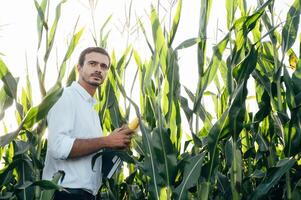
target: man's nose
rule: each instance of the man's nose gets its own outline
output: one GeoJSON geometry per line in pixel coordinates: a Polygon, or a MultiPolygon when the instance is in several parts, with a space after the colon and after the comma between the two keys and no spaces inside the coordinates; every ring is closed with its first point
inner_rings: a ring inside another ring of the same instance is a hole
{"type": "Polygon", "coordinates": [[[95,69],[95,71],[101,72],[101,70],[102,68],[100,63],[97,63],[95,69]]]}

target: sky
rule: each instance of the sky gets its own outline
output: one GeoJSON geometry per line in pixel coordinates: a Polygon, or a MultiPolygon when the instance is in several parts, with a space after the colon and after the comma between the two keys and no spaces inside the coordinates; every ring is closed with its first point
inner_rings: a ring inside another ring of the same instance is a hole
{"type": "MultiPolygon", "coordinates": [[[[20,85],[24,85],[26,73],[26,57],[27,59],[28,69],[34,86],[33,91],[33,99],[35,105],[39,103],[40,99],[35,66],[37,53],[41,57],[42,51],[37,52],[37,37],[36,24],[37,12],[35,8],[33,0],[0,0],[0,52],[4,54],[2,58],[9,68],[14,76],[20,78],[20,85]]],[[[113,48],[118,58],[129,43],[140,53],[139,54],[147,58],[149,53],[144,41],[144,37],[141,32],[134,31],[137,17],[142,20],[146,28],[151,26],[148,14],[150,13],[150,3],[157,5],[157,0],[132,0],[131,22],[127,21],[125,9],[129,9],[130,0],[99,0],[96,8],[94,12],[95,20],[95,26],[99,28],[112,13],[112,19],[107,28],[110,32],[108,44],[108,49],[111,53],[113,48]],[[124,24],[129,24],[130,30],[124,25],[124,24]],[[130,31],[132,37],[128,37],[130,31]]],[[[77,30],[85,26],[85,32],[69,62],[71,66],[75,64],[80,51],[88,46],[94,46],[91,35],[94,30],[91,15],[91,8],[88,0],[70,0],[62,5],[61,21],[59,21],[55,44],[50,60],[56,60],[60,63],[67,49],[67,44],[71,37],[77,19],[79,19],[77,30]]],[[[173,45],[176,46],[186,39],[197,37],[200,11],[200,0],[183,0],[183,5],[181,18],[178,31],[173,45]]],[[[213,0],[213,2],[208,29],[208,47],[207,45],[208,56],[211,57],[212,50],[212,46],[226,34],[224,31],[226,26],[226,12],[224,0],[213,0]]],[[[195,92],[197,82],[197,72],[196,47],[191,47],[179,52],[180,75],[182,84],[195,92]]],[[[279,13],[279,19],[284,19],[292,0],[276,0],[276,13],[279,13]]],[[[56,76],[57,70],[57,62],[51,62],[47,70],[46,82],[47,88],[51,87],[56,76]]],[[[50,0],[50,21],[52,21],[54,16],[55,8],[59,1],[57,0],[50,0]]],[[[169,9],[171,0],[161,0],[162,5],[159,14],[160,16],[164,15],[164,9],[169,9]]],[[[13,123],[6,123],[9,130],[14,130],[17,125],[10,120],[7,120],[13,123]]],[[[7,114],[7,119],[13,118],[13,112],[7,114]]],[[[247,1],[250,5],[256,4],[256,0],[247,1]]],[[[168,21],[169,17],[167,14],[164,19],[168,21]]]]}

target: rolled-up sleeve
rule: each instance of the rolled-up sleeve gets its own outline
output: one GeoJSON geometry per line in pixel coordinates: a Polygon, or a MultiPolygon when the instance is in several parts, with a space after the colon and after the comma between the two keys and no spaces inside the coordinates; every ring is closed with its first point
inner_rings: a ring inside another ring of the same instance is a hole
{"type": "Polygon", "coordinates": [[[75,113],[71,98],[64,90],[63,94],[60,98],[54,105],[49,112],[47,116],[48,130],[48,149],[50,154],[56,159],[67,159],[69,155],[72,148],[74,142],[76,138],[73,136],[74,126],[75,113]]]}

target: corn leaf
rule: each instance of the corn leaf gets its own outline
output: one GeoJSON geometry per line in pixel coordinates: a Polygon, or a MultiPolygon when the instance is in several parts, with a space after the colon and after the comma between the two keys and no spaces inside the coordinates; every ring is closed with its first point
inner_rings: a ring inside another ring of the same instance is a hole
{"type": "Polygon", "coordinates": [[[39,105],[31,108],[30,109],[22,121],[22,124],[25,129],[29,129],[37,122],[42,119],[46,116],[48,112],[51,108],[56,102],[60,97],[63,91],[62,87],[57,89],[53,90],[52,92],[45,97],[39,105]]]}
{"type": "Polygon", "coordinates": [[[152,8],[151,13],[151,18],[152,30],[153,38],[155,45],[155,53],[156,57],[160,57],[157,59],[159,59],[162,69],[163,73],[164,72],[166,71],[167,63],[166,64],[168,50],[167,47],[167,46],[163,32],[162,27],[161,27],[157,12],[156,11],[154,8],[152,8]]]}
{"type": "Polygon", "coordinates": [[[247,5],[246,0],[237,0],[238,2],[237,1],[238,5],[238,6],[241,12],[242,16],[245,16],[247,14],[246,11],[247,7],[246,9],[247,5]]]}
{"type": "Polygon", "coordinates": [[[241,65],[240,68],[234,71],[234,76],[235,76],[237,80],[238,86],[234,92],[232,98],[233,100],[230,106],[229,113],[230,127],[230,131],[235,140],[235,142],[238,137],[243,127],[244,123],[243,123],[245,115],[246,110],[245,103],[247,95],[247,79],[248,81],[250,75],[255,68],[256,64],[257,54],[257,52],[254,52],[254,48],[252,47],[250,53],[241,65]]]}
{"type": "Polygon", "coordinates": [[[31,170],[33,169],[33,165],[32,164],[29,160],[30,159],[21,158],[17,158],[3,168],[1,169],[0,174],[0,186],[6,185],[10,178],[13,178],[10,176],[12,176],[11,172],[19,166],[21,166],[23,164],[27,165],[31,170]]]}
{"type": "Polygon", "coordinates": [[[295,0],[293,4],[290,8],[288,13],[287,14],[286,22],[282,31],[282,50],[284,53],[289,49],[291,48],[295,41],[297,36],[298,29],[301,11],[300,2],[300,0],[295,0]]]}
{"type": "Polygon", "coordinates": [[[162,127],[158,127],[153,130],[152,137],[152,143],[155,155],[156,155],[158,172],[159,174],[165,182],[166,187],[171,187],[176,175],[177,157],[177,151],[173,147],[172,141],[170,139],[170,130],[167,129],[162,127]]]}
{"type": "Polygon", "coordinates": [[[194,45],[194,44],[198,44],[201,40],[200,38],[190,38],[192,39],[188,39],[186,40],[176,47],[174,51],[181,50],[179,49],[187,48],[194,45]]]}
{"type": "MultiPolygon", "coordinates": [[[[99,42],[98,46],[100,46],[104,48],[108,47],[107,46],[107,41],[110,34],[110,31],[108,31],[104,36],[104,30],[107,25],[110,21],[112,17],[112,15],[110,15],[106,20],[101,27],[99,32],[100,32],[99,38],[99,42]]],[[[95,43],[97,44],[96,37],[95,39],[93,34],[92,36],[93,38],[95,43]]]]}
{"type": "Polygon", "coordinates": [[[251,73],[252,73],[256,66],[258,51],[254,49],[254,46],[251,46],[251,49],[249,53],[244,59],[241,64],[242,65],[239,65],[233,69],[233,75],[236,80],[238,84],[240,84],[247,81],[248,80],[251,73]]]}
{"type": "Polygon", "coordinates": [[[223,53],[226,47],[229,40],[229,34],[227,34],[219,44],[218,44],[214,47],[214,51],[213,56],[208,67],[202,77],[200,82],[201,84],[199,88],[198,96],[196,97],[194,106],[193,111],[195,112],[200,109],[199,108],[201,103],[200,104],[203,94],[203,93],[207,87],[211,82],[216,74],[218,68],[221,62],[223,53]]]}
{"type": "Polygon", "coordinates": [[[66,86],[70,86],[72,83],[73,82],[76,80],[76,66],[74,66],[68,76],[67,83],[66,81],[66,86]]]}
{"type": "Polygon", "coordinates": [[[296,107],[295,96],[293,88],[293,84],[288,72],[286,68],[283,68],[284,72],[283,78],[284,76],[284,82],[287,90],[286,93],[286,101],[290,110],[292,110],[296,107]]]}
{"type": "Polygon", "coordinates": [[[180,19],[182,6],[182,0],[179,0],[178,3],[178,4],[175,15],[173,20],[172,27],[169,34],[168,43],[168,47],[171,47],[173,41],[177,30],[180,19]]]}
{"type": "Polygon", "coordinates": [[[53,197],[55,190],[59,190],[59,191],[63,190],[63,187],[56,184],[58,183],[60,179],[64,177],[64,172],[62,171],[58,171],[60,172],[55,173],[52,180],[50,181],[46,180],[42,180],[34,182],[28,185],[27,187],[31,186],[31,187],[35,186],[39,186],[43,190],[40,197],[40,200],[49,200],[53,199],[53,197]]]}
{"type": "MultiPolygon", "coordinates": [[[[261,100],[258,100],[259,108],[258,112],[255,114],[254,119],[254,123],[258,123],[260,122],[266,117],[270,114],[271,110],[271,108],[269,96],[267,92],[265,90],[261,98],[261,100]]],[[[257,97],[258,99],[261,97],[257,97]]],[[[259,90],[258,88],[257,91],[259,90]]]]}
{"type": "Polygon", "coordinates": [[[82,34],[84,30],[84,28],[81,28],[78,32],[73,35],[70,43],[68,47],[67,51],[65,55],[62,63],[61,63],[58,77],[57,81],[60,82],[61,82],[65,74],[66,68],[66,61],[69,59],[78,43],[80,38],[81,38],[82,34]]]}
{"type": "Polygon", "coordinates": [[[188,102],[187,98],[186,98],[182,96],[181,97],[180,101],[181,103],[181,108],[182,108],[184,112],[188,122],[190,121],[193,114],[192,110],[189,108],[188,102]]]}
{"type": "Polygon", "coordinates": [[[147,34],[143,25],[143,24],[139,18],[138,21],[138,22],[143,34],[145,39],[150,51],[151,51],[152,54],[154,54],[154,51],[152,46],[150,42],[149,41],[148,36],[147,38],[147,34]]]}
{"type": "Polygon", "coordinates": [[[37,24],[38,40],[38,48],[39,50],[42,39],[43,28],[44,26],[47,31],[48,29],[48,27],[47,22],[45,16],[45,12],[48,2],[48,0],[42,0],[41,4],[40,4],[35,0],[34,1],[34,3],[36,8],[38,12],[37,20],[37,24]]]}
{"type": "Polygon", "coordinates": [[[0,57],[0,78],[2,81],[4,85],[4,89],[7,95],[12,98],[16,100],[17,86],[17,81],[12,75],[8,69],[6,65],[0,57]]]}
{"type": "MultiPolygon", "coordinates": [[[[180,80],[179,70],[179,66],[177,60],[177,54],[172,52],[172,51],[167,52],[169,53],[170,60],[169,61],[170,65],[168,66],[167,73],[165,76],[167,76],[167,81],[169,82],[165,82],[168,87],[168,89],[164,92],[167,96],[167,99],[165,99],[165,102],[163,97],[163,104],[168,105],[168,107],[165,107],[167,111],[166,119],[168,123],[170,120],[171,115],[172,111],[172,104],[178,102],[180,94],[180,85],[179,78],[180,80]]],[[[166,115],[166,112],[164,112],[165,113],[166,115]]]]}
{"type": "Polygon", "coordinates": [[[152,78],[154,74],[158,69],[159,65],[159,56],[156,54],[157,55],[153,56],[151,62],[146,65],[144,69],[145,69],[142,85],[142,90],[146,92],[147,93],[151,94],[152,93],[152,89],[153,85],[152,78]]]}
{"type": "Polygon", "coordinates": [[[100,113],[105,112],[105,110],[108,110],[111,121],[111,123],[113,127],[113,129],[120,127],[125,123],[123,116],[122,116],[119,108],[119,104],[117,98],[116,93],[115,93],[113,88],[117,88],[113,86],[113,84],[116,85],[116,83],[111,81],[107,81],[106,88],[105,93],[106,91],[106,102],[104,102],[104,105],[101,112],[100,113]]]}
{"type": "Polygon", "coordinates": [[[0,90],[0,120],[2,120],[5,114],[5,110],[12,105],[13,101],[13,100],[14,99],[7,95],[7,94],[3,86],[0,90]]]}
{"type": "Polygon", "coordinates": [[[207,29],[209,18],[209,16],[211,8],[212,0],[201,0],[201,6],[199,22],[199,38],[201,38],[201,42],[199,44],[198,42],[197,56],[198,54],[197,60],[198,58],[198,65],[199,79],[203,76],[203,72],[205,68],[206,54],[207,33],[207,29]]]}
{"type": "Polygon", "coordinates": [[[0,147],[3,147],[11,142],[18,136],[19,132],[21,129],[22,128],[18,128],[17,130],[6,134],[2,134],[2,136],[0,136],[0,147]]]}
{"type": "Polygon", "coordinates": [[[237,0],[226,0],[226,4],[227,16],[227,27],[229,30],[234,20],[235,13],[238,5],[237,2],[237,0]]]}
{"type": "Polygon", "coordinates": [[[203,161],[205,153],[201,153],[194,156],[188,158],[187,162],[184,169],[183,179],[181,183],[178,187],[175,188],[175,193],[177,197],[177,199],[181,200],[183,199],[187,199],[188,189],[194,185],[195,184],[196,184],[199,178],[203,163],[203,161]]]}
{"type": "MultiPolygon", "coordinates": [[[[68,0],[64,0],[62,1],[58,4],[56,8],[56,12],[55,19],[51,27],[47,42],[46,52],[44,57],[44,61],[47,61],[53,45],[56,32],[58,23],[60,18],[61,12],[61,8],[62,4],[66,2],[68,0]]],[[[44,72],[45,74],[45,71],[44,72]]]]}
{"type": "Polygon", "coordinates": [[[229,124],[228,113],[229,115],[229,110],[226,110],[221,117],[213,126],[210,130],[208,136],[208,148],[210,155],[210,159],[208,163],[208,167],[207,180],[209,182],[215,170],[215,169],[218,165],[218,144],[221,138],[225,137],[226,135],[224,134],[228,134],[227,132],[223,132],[223,129],[229,124]]]}
{"type": "Polygon", "coordinates": [[[140,128],[142,135],[142,140],[144,148],[143,148],[146,154],[145,155],[144,162],[142,166],[142,170],[150,177],[151,184],[149,187],[151,197],[155,199],[159,199],[160,193],[161,188],[163,184],[163,180],[162,179],[159,175],[158,168],[158,161],[154,152],[153,142],[151,139],[151,132],[148,127],[143,124],[145,123],[140,123],[140,128]]]}
{"type": "Polygon", "coordinates": [[[255,191],[251,193],[250,198],[252,200],[258,199],[264,197],[274,185],[276,185],[283,175],[290,170],[295,163],[296,161],[292,158],[286,158],[284,159],[279,161],[276,166],[267,170],[267,174],[266,175],[260,184],[256,187],[255,191]]]}
{"type": "Polygon", "coordinates": [[[41,70],[41,69],[38,58],[37,57],[36,64],[36,68],[38,76],[40,91],[42,96],[44,97],[46,95],[46,91],[45,86],[43,80],[43,76],[44,76],[42,71],[41,70]]]}
{"type": "MultiPolygon", "coordinates": [[[[296,95],[297,94],[301,92],[301,59],[299,59],[297,63],[297,67],[292,76],[292,79],[294,91],[296,91],[296,95]]],[[[301,102],[298,102],[298,106],[301,103],[301,102]]]]}

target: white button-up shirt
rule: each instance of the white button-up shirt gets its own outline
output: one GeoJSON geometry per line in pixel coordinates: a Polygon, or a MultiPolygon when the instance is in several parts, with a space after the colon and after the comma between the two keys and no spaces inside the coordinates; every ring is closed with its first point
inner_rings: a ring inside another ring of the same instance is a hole
{"type": "Polygon", "coordinates": [[[43,171],[43,179],[47,180],[51,180],[53,176],[57,171],[62,170],[65,172],[65,178],[57,184],[67,188],[82,188],[92,192],[95,196],[96,195],[102,183],[101,171],[102,161],[100,156],[97,160],[92,170],[91,160],[94,154],[77,158],[67,159],[76,138],[84,139],[85,138],[93,138],[102,136],[102,131],[99,118],[94,106],[96,101],[81,85],[74,81],[71,86],[66,88],[60,98],[50,110],[47,117],[48,127],[48,144],[44,170],[43,171]]]}

